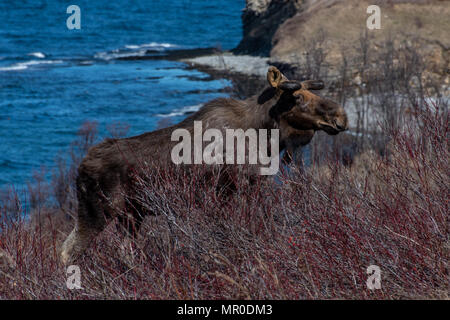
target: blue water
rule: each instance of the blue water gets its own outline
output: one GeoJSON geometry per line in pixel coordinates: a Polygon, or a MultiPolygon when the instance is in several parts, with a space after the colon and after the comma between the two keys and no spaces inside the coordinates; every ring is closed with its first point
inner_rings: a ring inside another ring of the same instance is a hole
{"type": "Polygon", "coordinates": [[[186,116],[186,111],[195,111],[199,105],[213,98],[225,95],[219,90],[230,85],[227,80],[201,81],[208,76],[195,70],[186,70],[184,63],[165,61],[119,61],[117,57],[143,54],[149,49],[158,51],[202,47],[216,47],[231,49],[237,45],[241,37],[241,11],[245,4],[245,0],[141,0],[127,1],[123,0],[67,1],[11,1],[0,1],[0,188],[8,185],[23,186],[29,181],[34,171],[43,167],[50,171],[54,168],[56,155],[68,149],[82,123],[87,120],[99,122],[101,138],[108,136],[107,127],[117,122],[129,124],[130,128],[127,135],[134,135],[155,129],[161,120],[169,118],[174,123],[186,116]],[[81,30],[69,30],[66,26],[66,8],[71,4],[77,4],[81,10],[81,30]],[[200,89],[206,92],[191,92],[200,89]]]}

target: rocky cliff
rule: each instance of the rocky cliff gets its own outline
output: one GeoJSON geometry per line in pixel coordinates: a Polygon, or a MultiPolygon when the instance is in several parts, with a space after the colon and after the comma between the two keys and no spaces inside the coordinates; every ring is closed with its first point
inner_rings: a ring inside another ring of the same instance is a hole
{"type": "Polygon", "coordinates": [[[300,0],[247,0],[247,4],[242,14],[243,28],[243,38],[238,46],[234,51],[235,53],[268,56],[272,48],[272,39],[279,26],[285,21],[297,13],[301,2],[300,0]]]}

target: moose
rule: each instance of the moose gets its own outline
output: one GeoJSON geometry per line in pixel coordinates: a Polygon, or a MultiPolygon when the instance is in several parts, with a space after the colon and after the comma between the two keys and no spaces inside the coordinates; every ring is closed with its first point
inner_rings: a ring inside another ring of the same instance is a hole
{"type": "MultiPolygon", "coordinates": [[[[194,121],[202,121],[204,130],[211,128],[222,130],[226,128],[243,129],[279,129],[279,150],[292,154],[296,147],[308,144],[316,131],[321,130],[330,135],[335,135],[348,129],[347,116],[343,107],[331,100],[320,97],[309,90],[323,90],[324,84],[321,80],[291,81],[275,67],[271,66],[267,73],[268,87],[260,94],[244,100],[237,100],[229,98],[218,98],[207,103],[199,110],[176,125],[137,136],[121,139],[107,139],[101,143],[90,148],[80,165],[76,182],[78,205],[78,217],[74,228],[61,247],[61,258],[64,263],[72,261],[81,255],[93,240],[115,216],[120,218],[120,213],[125,211],[127,193],[132,192],[129,187],[130,173],[140,163],[145,163],[157,169],[171,163],[171,151],[176,142],[171,140],[171,133],[180,127],[193,133],[194,121]]],[[[134,212],[138,226],[142,218],[142,213],[134,212]]],[[[140,210],[137,206],[133,210],[140,210]]]]}

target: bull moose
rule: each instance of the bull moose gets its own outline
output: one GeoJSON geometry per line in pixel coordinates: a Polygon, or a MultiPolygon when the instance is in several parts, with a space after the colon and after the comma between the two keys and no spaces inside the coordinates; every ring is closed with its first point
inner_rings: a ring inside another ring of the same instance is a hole
{"type": "MultiPolygon", "coordinates": [[[[274,66],[268,69],[267,78],[269,85],[261,94],[242,100],[219,98],[206,103],[201,109],[176,125],[137,136],[123,139],[108,139],[90,149],[80,165],[76,182],[78,203],[78,217],[74,228],[63,244],[61,252],[62,262],[67,263],[81,255],[92,241],[105,227],[110,220],[125,210],[127,193],[132,192],[127,186],[130,178],[130,171],[140,162],[151,163],[156,169],[171,162],[171,151],[175,143],[171,138],[171,132],[180,128],[193,132],[194,121],[202,121],[205,125],[203,129],[214,128],[221,130],[225,128],[248,129],[279,129],[279,151],[285,150],[292,153],[297,146],[309,144],[316,130],[322,130],[333,136],[347,129],[348,121],[344,108],[332,101],[318,96],[309,91],[323,89],[324,83],[318,80],[294,81],[288,79],[274,66]]],[[[136,219],[142,219],[142,214],[135,212],[136,219]]]]}

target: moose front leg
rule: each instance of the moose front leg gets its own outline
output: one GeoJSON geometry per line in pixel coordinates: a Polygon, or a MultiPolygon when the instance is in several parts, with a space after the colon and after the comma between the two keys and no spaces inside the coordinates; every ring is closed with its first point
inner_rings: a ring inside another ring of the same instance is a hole
{"type": "Polygon", "coordinates": [[[283,142],[285,151],[282,160],[284,164],[288,165],[292,163],[292,162],[296,163],[299,157],[297,155],[301,154],[301,147],[302,147],[310,143],[314,135],[314,130],[292,130],[288,136],[283,142]]]}

